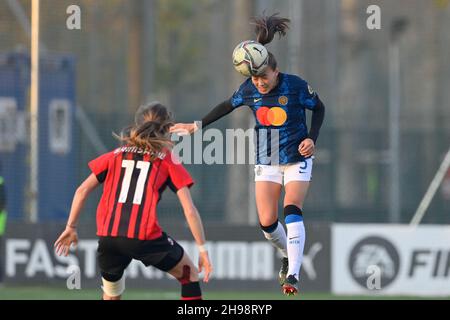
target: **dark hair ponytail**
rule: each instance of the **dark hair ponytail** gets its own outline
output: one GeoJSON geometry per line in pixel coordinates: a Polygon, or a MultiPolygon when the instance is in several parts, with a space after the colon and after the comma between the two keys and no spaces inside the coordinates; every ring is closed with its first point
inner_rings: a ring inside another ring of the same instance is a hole
{"type": "MultiPolygon", "coordinates": [[[[262,16],[255,17],[251,19],[251,23],[255,25],[256,41],[264,45],[270,43],[273,39],[276,33],[278,33],[280,38],[286,35],[287,30],[290,19],[278,17],[278,12],[270,16],[265,16],[263,12],[262,16]]],[[[276,70],[277,66],[277,62],[273,54],[269,52],[268,66],[273,70],[276,70]]]]}
{"type": "Polygon", "coordinates": [[[289,30],[288,24],[290,21],[290,19],[279,17],[278,16],[279,13],[276,13],[270,16],[265,16],[263,12],[262,16],[255,17],[251,19],[251,23],[255,25],[256,41],[264,45],[270,43],[273,39],[275,34],[278,33],[280,38],[286,35],[287,28],[289,30]]]}

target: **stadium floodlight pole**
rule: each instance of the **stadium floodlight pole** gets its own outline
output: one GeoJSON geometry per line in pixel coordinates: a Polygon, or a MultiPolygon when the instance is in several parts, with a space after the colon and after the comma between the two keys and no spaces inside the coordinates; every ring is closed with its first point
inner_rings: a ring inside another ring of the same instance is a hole
{"type": "MultiPolygon", "coordinates": [[[[247,199],[248,212],[246,224],[250,226],[258,226],[258,215],[256,214],[257,210],[255,198],[254,196],[248,196],[247,199]]],[[[255,3],[255,16],[263,13],[265,9],[269,7],[269,3],[268,0],[257,0],[255,3]]],[[[253,181],[250,181],[247,185],[247,189],[248,195],[254,195],[255,189],[255,185],[253,181]]],[[[248,168],[248,177],[252,177],[254,173],[254,166],[249,165],[248,168]]],[[[248,126],[251,129],[254,125],[254,121],[251,117],[247,118],[248,126]]],[[[254,158],[250,160],[255,160],[254,158]]]]}
{"type": "Polygon", "coordinates": [[[416,226],[420,223],[428,208],[441,183],[445,176],[447,171],[450,167],[450,147],[445,157],[425,194],[420,203],[410,223],[410,226],[416,226]]]}
{"type": "Polygon", "coordinates": [[[32,0],[31,39],[31,77],[30,100],[30,164],[30,204],[29,219],[31,223],[36,223],[38,219],[38,172],[39,150],[39,129],[38,125],[39,97],[39,10],[40,0],[32,0]]]}
{"type": "Polygon", "coordinates": [[[403,18],[397,18],[392,22],[391,29],[391,37],[389,47],[389,140],[390,168],[390,188],[389,211],[389,221],[392,223],[399,223],[401,216],[400,173],[400,134],[401,128],[400,117],[401,95],[400,62],[400,45],[399,41],[400,35],[406,27],[406,20],[403,18]]]}
{"type": "Polygon", "coordinates": [[[390,90],[389,95],[389,143],[390,165],[390,179],[389,220],[391,223],[395,223],[399,222],[400,216],[400,168],[399,161],[400,131],[400,121],[399,117],[400,111],[400,99],[399,58],[399,47],[398,43],[391,43],[389,49],[389,86],[390,90]]]}
{"type": "MultiPolygon", "coordinates": [[[[251,174],[251,170],[242,165],[233,165],[229,166],[227,178],[227,194],[225,214],[227,222],[234,224],[239,224],[246,225],[251,224],[252,215],[256,214],[253,212],[249,212],[250,208],[250,198],[254,198],[249,196],[250,184],[255,184],[250,180],[251,174]],[[247,215],[242,214],[246,211],[247,215]]],[[[250,39],[250,26],[247,18],[251,16],[252,2],[237,0],[230,1],[230,8],[234,18],[235,22],[231,24],[231,41],[236,44],[246,38],[250,39]]],[[[248,124],[250,115],[244,115],[237,113],[231,113],[230,118],[231,122],[238,127],[245,128],[248,124]]],[[[241,84],[242,78],[233,69],[232,71],[232,77],[229,84],[233,91],[241,84]]],[[[236,155],[236,146],[232,145],[235,151],[234,155],[236,155]]]]}

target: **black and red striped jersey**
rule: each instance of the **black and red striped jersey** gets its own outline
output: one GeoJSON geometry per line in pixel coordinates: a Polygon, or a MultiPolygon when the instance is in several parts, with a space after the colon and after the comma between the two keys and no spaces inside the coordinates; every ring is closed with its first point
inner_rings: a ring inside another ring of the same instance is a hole
{"type": "Polygon", "coordinates": [[[98,236],[119,236],[144,240],[151,240],[159,237],[163,234],[157,218],[157,205],[164,190],[168,185],[175,192],[184,187],[191,187],[194,182],[187,170],[178,161],[174,161],[173,154],[166,152],[159,153],[157,159],[150,162],[150,153],[135,147],[124,146],[102,155],[89,162],[89,167],[96,176],[99,182],[104,184],[102,197],[98,205],[96,219],[98,236]]]}

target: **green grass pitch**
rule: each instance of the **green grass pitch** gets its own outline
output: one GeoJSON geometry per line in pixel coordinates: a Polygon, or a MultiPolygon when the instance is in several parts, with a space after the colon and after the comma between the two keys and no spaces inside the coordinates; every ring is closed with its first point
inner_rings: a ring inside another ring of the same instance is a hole
{"type": "MultiPolygon", "coordinates": [[[[376,300],[409,299],[424,299],[423,297],[405,296],[338,296],[327,293],[301,293],[294,297],[285,297],[281,292],[257,292],[251,291],[247,292],[237,291],[204,291],[203,294],[204,299],[213,300],[355,300],[378,299],[376,300]]],[[[90,289],[70,290],[62,288],[46,287],[34,287],[4,286],[0,288],[0,300],[99,300],[101,296],[101,289],[90,289]]],[[[179,291],[170,291],[152,290],[151,288],[147,289],[127,289],[123,296],[123,300],[179,300],[180,295],[179,291]]],[[[450,299],[450,297],[426,297],[426,299],[450,299]]]]}

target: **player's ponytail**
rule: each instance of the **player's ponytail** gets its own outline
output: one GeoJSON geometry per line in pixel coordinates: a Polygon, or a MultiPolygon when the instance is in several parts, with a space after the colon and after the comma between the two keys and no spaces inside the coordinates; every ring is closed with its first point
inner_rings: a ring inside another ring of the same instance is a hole
{"type": "Polygon", "coordinates": [[[121,135],[116,137],[126,145],[135,147],[152,152],[151,160],[155,159],[158,153],[171,148],[174,143],[170,140],[169,129],[174,123],[172,116],[165,106],[158,102],[153,102],[153,103],[146,105],[140,107],[135,116],[135,126],[124,129],[121,135]]]}
{"type": "MultiPolygon", "coordinates": [[[[255,17],[251,19],[251,23],[255,25],[256,41],[264,45],[270,43],[273,39],[276,33],[278,33],[280,38],[286,35],[287,29],[289,29],[288,24],[290,21],[290,19],[278,17],[278,12],[268,17],[263,14],[262,16],[255,17]]],[[[273,54],[269,51],[269,57],[268,64],[271,69],[274,70],[277,68],[277,62],[273,54]]]]}
{"type": "Polygon", "coordinates": [[[270,43],[273,39],[276,33],[278,33],[280,38],[286,35],[287,29],[289,29],[288,24],[290,21],[290,19],[278,17],[278,12],[268,17],[263,14],[263,16],[255,17],[251,19],[251,23],[255,25],[255,31],[257,39],[256,40],[260,43],[264,45],[270,43]]]}

